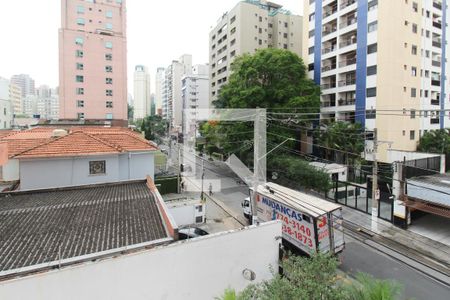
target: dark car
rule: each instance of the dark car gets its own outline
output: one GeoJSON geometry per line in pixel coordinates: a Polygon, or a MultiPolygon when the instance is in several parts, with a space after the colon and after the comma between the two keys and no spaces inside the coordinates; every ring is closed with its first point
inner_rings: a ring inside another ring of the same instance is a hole
{"type": "Polygon", "coordinates": [[[199,237],[201,236],[208,235],[208,231],[207,233],[205,230],[198,228],[193,227],[191,228],[184,228],[179,230],[178,233],[179,239],[182,240],[199,237]]]}

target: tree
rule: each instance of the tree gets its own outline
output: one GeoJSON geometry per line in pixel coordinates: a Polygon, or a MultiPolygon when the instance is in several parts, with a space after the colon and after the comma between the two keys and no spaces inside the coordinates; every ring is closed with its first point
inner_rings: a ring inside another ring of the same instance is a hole
{"type": "Polygon", "coordinates": [[[394,300],[399,298],[402,289],[401,285],[395,282],[388,280],[382,280],[376,279],[367,274],[361,273],[356,276],[356,284],[348,285],[345,287],[346,292],[347,300],[394,300]]]}
{"type": "Polygon", "coordinates": [[[128,113],[128,120],[132,120],[134,116],[134,107],[128,104],[127,103],[128,113]]]}
{"type": "Polygon", "coordinates": [[[140,131],[144,133],[146,139],[154,141],[159,144],[162,140],[162,136],[163,138],[167,133],[168,124],[166,120],[163,120],[161,116],[160,116],[154,115],[156,116],[148,116],[138,123],[138,127],[140,131]]]}
{"type": "Polygon", "coordinates": [[[440,154],[446,154],[446,169],[448,170],[450,167],[450,129],[441,129],[439,130],[432,130],[425,133],[423,135],[420,139],[418,147],[418,151],[433,153],[440,154]]]}

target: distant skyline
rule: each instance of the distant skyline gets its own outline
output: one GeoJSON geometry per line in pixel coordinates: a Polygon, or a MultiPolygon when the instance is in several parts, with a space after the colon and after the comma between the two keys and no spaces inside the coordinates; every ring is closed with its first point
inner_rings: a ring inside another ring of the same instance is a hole
{"type": "MultiPolygon", "coordinates": [[[[152,92],[154,92],[154,79],[157,67],[167,67],[173,60],[186,53],[193,55],[193,64],[204,64],[208,62],[208,35],[211,28],[222,15],[236,5],[240,1],[234,0],[223,0],[219,1],[203,0],[194,0],[188,1],[176,0],[155,1],[127,0],[128,20],[128,92],[132,94],[134,65],[148,65],[151,76],[152,92]]],[[[53,6],[45,5],[40,1],[30,0],[4,2],[0,14],[0,26],[2,34],[3,45],[0,49],[0,77],[10,78],[14,74],[29,74],[36,82],[36,87],[44,84],[54,87],[58,86],[58,31],[61,26],[60,22],[60,0],[52,0],[53,6]]],[[[282,5],[295,14],[302,14],[303,0],[277,0],[272,2],[282,5]]]]}

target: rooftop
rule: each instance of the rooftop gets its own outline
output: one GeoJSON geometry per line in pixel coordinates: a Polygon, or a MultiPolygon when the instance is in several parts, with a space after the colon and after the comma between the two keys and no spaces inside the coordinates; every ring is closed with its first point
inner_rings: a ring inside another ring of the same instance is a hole
{"type": "Polygon", "coordinates": [[[421,176],[407,179],[407,196],[415,198],[424,201],[443,206],[450,208],[450,175],[446,174],[435,174],[437,175],[421,176]]]}
{"type": "Polygon", "coordinates": [[[145,181],[138,181],[70,188],[0,194],[0,276],[5,275],[5,271],[9,271],[41,264],[49,264],[53,262],[87,255],[168,238],[169,234],[166,229],[154,195],[145,181]]]}

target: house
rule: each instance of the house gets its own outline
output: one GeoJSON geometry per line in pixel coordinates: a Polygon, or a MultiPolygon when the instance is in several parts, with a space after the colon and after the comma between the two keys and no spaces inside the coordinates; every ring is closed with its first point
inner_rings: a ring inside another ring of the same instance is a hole
{"type": "Polygon", "coordinates": [[[330,179],[334,180],[333,181],[337,180],[342,182],[346,182],[347,180],[347,176],[348,170],[347,166],[334,163],[328,164],[330,163],[315,162],[311,162],[310,165],[315,168],[315,169],[320,170],[330,175],[330,179]]]}
{"type": "Polygon", "coordinates": [[[154,178],[154,157],[157,147],[137,133],[125,128],[92,126],[78,127],[73,126],[66,129],[51,127],[39,127],[24,131],[19,131],[2,138],[0,142],[8,144],[8,162],[3,165],[3,181],[9,181],[20,180],[20,190],[40,189],[83,185],[141,179],[145,179],[147,175],[154,178]]]}

